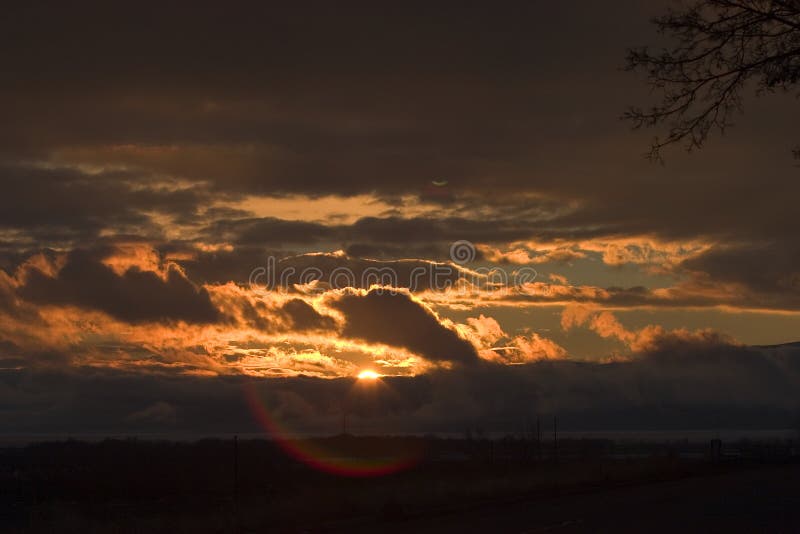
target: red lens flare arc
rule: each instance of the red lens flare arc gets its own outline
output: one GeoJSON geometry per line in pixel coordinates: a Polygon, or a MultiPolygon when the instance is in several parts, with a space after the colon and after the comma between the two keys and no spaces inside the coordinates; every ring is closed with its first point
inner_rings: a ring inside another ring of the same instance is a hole
{"type": "MultiPolygon", "coordinates": [[[[292,437],[292,433],[271,414],[254,384],[246,382],[243,386],[246,400],[252,414],[260,425],[281,448],[289,456],[315,469],[338,476],[355,477],[373,477],[389,475],[405,470],[418,463],[420,455],[418,450],[410,450],[398,456],[389,458],[342,457],[309,439],[300,439],[292,437]]],[[[370,381],[377,380],[377,377],[365,379],[370,381]]]]}

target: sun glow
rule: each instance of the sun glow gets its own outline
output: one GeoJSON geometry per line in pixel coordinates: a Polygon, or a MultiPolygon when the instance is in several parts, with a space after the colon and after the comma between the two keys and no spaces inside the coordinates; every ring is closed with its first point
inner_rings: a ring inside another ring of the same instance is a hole
{"type": "Polygon", "coordinates": [[[382,375],[374,371],[370,370],[363,370],[356,376],[360,380],[368,380],[370,381],[379,379],[382,375]]]}

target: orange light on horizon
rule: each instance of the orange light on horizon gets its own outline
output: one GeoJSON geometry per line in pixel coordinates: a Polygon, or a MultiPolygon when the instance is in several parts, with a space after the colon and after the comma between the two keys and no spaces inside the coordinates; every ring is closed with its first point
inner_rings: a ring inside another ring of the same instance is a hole
{"type": "Polygon", "coordinates": [[[362,370],[356,377],[360,380],[370,380],[368,381],[376,380],[382,377],[382,375],[372,370],[362,370]]]}

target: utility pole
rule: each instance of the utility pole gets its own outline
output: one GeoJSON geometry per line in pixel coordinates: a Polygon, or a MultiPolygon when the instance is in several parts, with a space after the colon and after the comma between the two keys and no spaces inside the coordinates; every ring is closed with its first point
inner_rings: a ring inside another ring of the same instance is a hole
{"type": "Polygon", "coordinates": [[[554,458],[555,462],[558,462],[558,445],[557,422],[557,418],[554,414],[553,419],[554,444],[554,458]]]}
{"type": "Polygon", "coordinates": [[[537,416],[536,424],[537,442],[537,459],[540,460],[542,459],[542,450],[541,433],[540,418],[541,417],[537,416]]]}
{"type": "Polygon", "coordinates": [[[238,435],[234,435],[233,443],[234,445],[233,485],[234,515],[234,521],[235,531],[238,532],[238,525],[239,521],[238,512],[239,491],[238,484],[239,486],[238,476],[239,466],[238,435]]]}

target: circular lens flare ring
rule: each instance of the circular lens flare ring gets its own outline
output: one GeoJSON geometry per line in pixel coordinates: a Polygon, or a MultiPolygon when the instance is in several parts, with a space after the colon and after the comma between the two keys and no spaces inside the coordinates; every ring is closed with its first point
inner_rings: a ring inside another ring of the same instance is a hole
{"type": "MultiPolygon", "coordinates": [[[[268,409],[264,400],[252,383],[244,383],[244,391],[247,402],[254,417],[288,455],[318,470],[332,474],[350,477],[371,477],[387,475],[408,469],[419,462],[421,450],[408,450],[401,454],[386,458],[343,458],[316,444],[312,440],[292,438],[290,433],[273,415],[268,409]]],[[[368,381],[378,380],[383,375],[370,371],[368,381]]]]}

